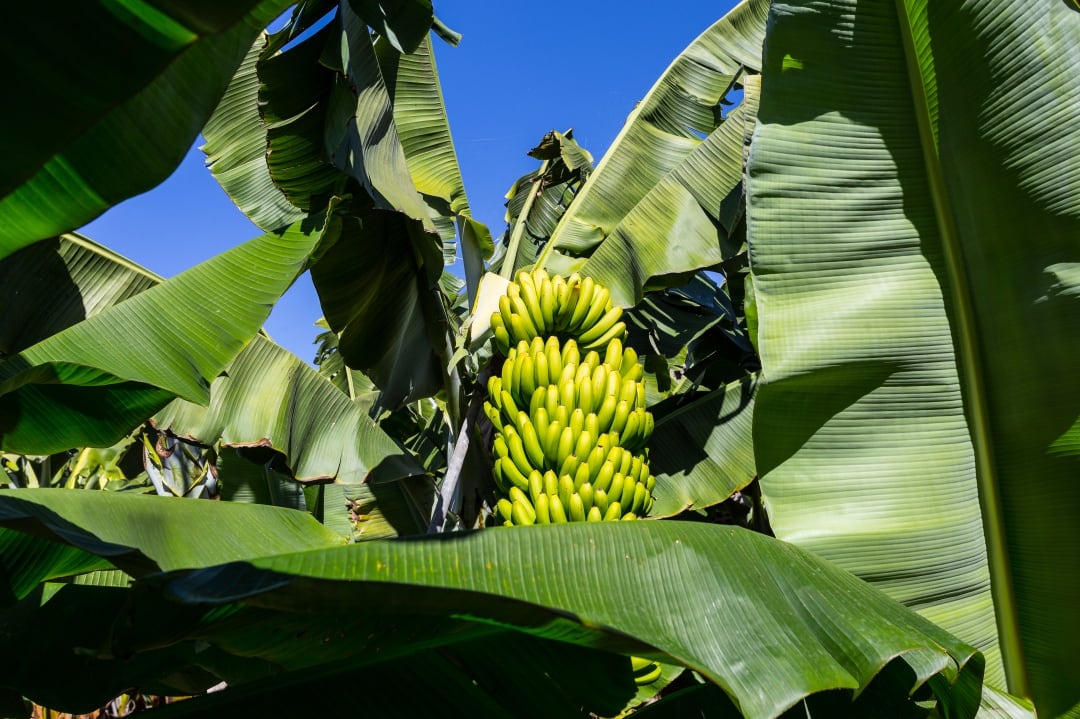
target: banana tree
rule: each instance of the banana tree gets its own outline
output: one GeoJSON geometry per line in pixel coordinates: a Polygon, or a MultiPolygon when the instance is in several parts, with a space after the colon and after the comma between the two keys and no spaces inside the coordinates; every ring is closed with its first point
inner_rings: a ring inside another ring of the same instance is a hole
{"type": "MultiPolygon", "coordinates": [[[[7,345],[0,369],[1,448],[38,453],[120,437],[145,418],[184,439],[218,448],[224,503],[94,492],[12,492],[0,498],[6,633],[10,647],[40,646],[41,653],[3,681],[13,691],[62,708],[90,709],[134,685],[165,694],[194,694],[225,680],[230,689],[164,711],[224,714],[258,699],[275,710],[318,694],[335,710],[365,687],[365,701],[390,714],[425,710],[417,683],[467,706],[468,714],[611,715],[648,698],[647,713],[679,715],[705,705],[722,716],[863,715],[877,711],[930,715],[1031,716],[1023,704],[982,685],[984,655],[812,553],[758,534],[697,521],[483,531],[403,542],[360,542],[356,539],[422,530],[425,523],[391,508],[430,511],[440,456],[452,465],[483,354],[455,351],[464,306],[471,306],[491,237],[468,215],[426,33],[438,25],[425,2],[411,9],[357,2],[302,2],[281,34],[254,36],[205,131],[215,177],[268,234],[180,276],[90,310],[94,279],[70,282],[85,308],[41,334],[7,345]],[[311,268],[334,337],[332,355],[344,365],[317,375],[255,332],[269,306],[299,272],[311,268]],[[417,429],[448,442],[442,455],[394,428],[387,412],[435,393],[446,427],[417,429]],[[667,687],[656,696],[635,687],[627,652],[662,662],[667,687]],[[464,258],[469,289],[460,296],[440,270],[456,244],[464,258]],[[214,317],[212,327],[192,322],[182,339],[160,317],[214,317]],[[59,661],[74,682],[44,682],[59,661]],[[362,533],[373,508],[382,513],[377,532],[362,533]]],[[[753,211],[758,170],[743,174],[747,146],[768,148],[767,126],[754,136],[759,97],[764,121],[774,76],[783,15],[773,18],[763,64],[767,3],[748,0],[693,42],[658,81],[548,237],[534,262],[598,276],[635,312],[642,350],[649,348],[659,437],[694,438],[698,452],[671,451],[657,484],[660,515],[707,508],[752,483],[756,459],[779,534],[791,513],[775,496],[766,438],[749,433],[759,378],[754,345],[775,346],[770,288],[756,258],[769,247],[753,211]],[[757,280],[745,284],[747,234],[757,280]],[[756,294],[762,339],[752,332],[756,294]],[[723,113],[721,102],[742,95],[740,103],[723,113]]],[[[83,242],[103,275],[138,276],[129,264],[83,242]]],[[[988,652],[992,678],[996,660],[988,643],[958,622],[948,628],[988,652]]],[[[469,479],[482,491],[490,477],[473,452],[469,479]]],[[[518,264],[511,242],[501,254],[504,267],[518,264]]],[[[47,240],[71,255],[72,237],[47,240]]],[[[25,233],[11,247],[38,248],[25,233]]],[[[61,276],[84,277],[60,260],[61,276]]]]}

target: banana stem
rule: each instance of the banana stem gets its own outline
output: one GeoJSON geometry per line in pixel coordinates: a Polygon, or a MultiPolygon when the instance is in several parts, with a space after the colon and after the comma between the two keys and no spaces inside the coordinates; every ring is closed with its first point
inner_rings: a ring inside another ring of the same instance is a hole
{"type": "MultiPolygon", "coordinates": [[[[508,280],[513,277],[519,245],[524,234],[526,223],[536,198],[543,190],[543,179],[547,174],[550,164],[550,160],[544,160],[537,174],[536,187],[530,190],[512,232],[508,248],[501,267],[500,275],[508,280]]],[[[537,261],[537,267],[543,264],[537,261]]]]}
{"type": "Polygon", "coordinates": [[[448,518],[449,514],[460,515],[462,502],[461,475],[469,448],[472,430],[477,420],[481,404],[474,398],[467,411],[453,446],[453,451],[448,462],[447,470],[440,487],[431,516],[427,532],[429,534],[441,533],[448,530],[448,518]]]}

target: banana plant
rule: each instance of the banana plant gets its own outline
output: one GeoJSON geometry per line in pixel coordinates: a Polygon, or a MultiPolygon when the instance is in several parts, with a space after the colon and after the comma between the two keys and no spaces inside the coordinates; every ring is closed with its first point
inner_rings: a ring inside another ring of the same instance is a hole
{"type": "MultiPolygon", "coordinates": [[[[171,281],[153,281],[91,314],[78,311],[43,334],[18,332],[0,367],[0,449],[40,453],[114,438],[147,418],[186,441],[218,446],[223,503],[96,492],[11,491],[0,498],[2,634],[12,647],[43,646],[50,668],[77,679],[61,686],[34,660],[3,678],[6,690],[75,711],[96,707],[133,685],[190,695],[225,681],[229,690],[166,708],[174,713],[225,713],[257,696],[279,710],[296,693],[309,697],[330,685],[370,687],[376,708],[425,710],[414,683],[407,699],[381,696],[404,675],[493,715],[614,715],[640,702],[627,653],[685,671],[642,710],[660,716],[707,705],[723,715],[759,717],[790,715],[1031,716],[1030,706],[981,684],[984,673],[1000,684],[1002,666],[984,630],[988,570],[969,572],[983,597],[955,611],[933,613],[937,603],[914,601],[898,578],[942,592],[965,591],[933,567],[883,563],[883,579],[856,562],[850,569],[895,595],[891,599],[835,565],[860,554],[857,541],[829,555],[836,563],[761,534],[700,522],[645,522],[456,533],[405,542],[354,540],[408,531],[390,507],[418,506],[415,479],[430,492],[430,468],[384,433],[354,396],[256,334],[267,308],[300,271],[312,270],[345,372],[364,371],[389,407],[444,392],[448,465],[467,423],[470,359],[453,353],[460,299],[441,273],[454,227],[465,259],[470,307],[489,241],[468,214],[424,35],[437,24],[427,2],[405,9],[358,1],[300,3],[285,31],[249,41],[207,131],[207,149],[221,184],[269,233],[171,281]],[[179,310],[220,320],[184,336],[157,320],[179,310]],[[124,572],[106,587],[78,581],[106,569],[124,572]],[[118,339],[133,328],[146,355],[125,351],[118,339]],[[272,376],[288,387],[285,401],[259,390],[272,376]],[[384,515],[365,537],[360,516],[375,507],[384,515]],[[428,146],[414,123],[427,121],[442,139],[428,146]],[[905,608],[897,600],[910,603],[960,637],[905,608]],[[244,272],[259,267],[259,287],[244,272]]],[[[895,26],[853,4],[817,14],[785,6],[747,0],[691,44],[656,84],[561,218],[534,262],[603,277],[624,304],[639,304],[646,335],[656,342],[652,396],[677,436],[702,423],[700,454],[677,453],[684,470],[668,472],[672,511],[714,505],[759,474],[777,534],[829,554],[812,540],[844,525],[820,509],[785,504],[785,471],[821,497],[820,480],[853,475],[861,466],[830,450],[814,472],[786,460],[834,437],[813,424],[832,406],[802,391],[821,368],[799,365],[801,348],[816,346],[813,322],[785,328],[775,311],[786,285],[820,266],[792,263],[794,243],[769,223],[769,206],[818,196],[786,148],[783,132],[806,132],[802,123],[849,118],[827,103],[867,61],[829,65],[829,44],[855,29],[895,26]],[[647,326],[676,306],[697,317],[698,330],[659,335],[647,326]],[[704,269],[725,273],[709,297],[685,284],[704,269]],[[755,275],[751,285],[741,283],[745,233],[755,275]],[[791,531],[792,519],[820,525],[806,535],[791,531]],[[811,99],[825,109],[804,117],[811,99]]],[[[938,22],[970,41],[982,24],[954,25],[912,2],[904,63],[889,55],[881,72],[922,78],[915,147],[929,164],[940,131],[937,72],[954,60],[930,53],[938,22]]],[[[1068,660],[1056,676],[1036,654],[1035,672],[1010,672],[1010,688],[1056,713],[1069,710],[1068,660]]],[[[1055,264],[1046,298],[1070,296],[1068,262],[1055,264]]],[[[971,482],[964,511],[922,515],[957,522],[971,548],[971,482]]],[[[1047,188],[1022,152],[1001,167],[1027,169],[1025,189],[1047,188]]],[[[945,378],[961,414],[975,386],[945,378]]],[[[1046,648],[1044,619],[1013,624],[1046,648]]],[[[1031,26],[1004,13],[1004,34],[1022,38],[1031,26]]],[[[896,495],[896,485],[872,484],[867,505],[896,495]]],[[[841,190],[881,188],[861,177],[837,182],[841,190]]],[[[845,264],[826,276],[844,283],[860,276],[845,264]]],[[[828,365],[826,381],[865,366],[828,365]]],[[[1072,11],[1057,10],[1056,29],[1073,27],[1072,11]]],[[[833,135],[817,134],[812,151],[829,151],[833,135]]],[[[1071,457],[1067,427],[1053,455],[1071,457]]],[[[930,267],[958,267],[928,250],[930,267]]],[[[954,548],[947,571],[971,557],[954,548]]],[[[10,247],[37,249],[30,232],[10,247]]],[[[794,202],[800,219],[823,216],[794,202]]],[[[997,79],[1004,70],[992,63],[979,71],[997,79]]],[[[961,535],[941,529],[937,548],[961,535]]],[[[909,470],[887,473],[896,483],[911,480],[909,470]]],[[[928,193],[940,217],[945,195],[928,193]]],[[[1050,238],[1063,229],[1046,220],[1050,238]]]]}

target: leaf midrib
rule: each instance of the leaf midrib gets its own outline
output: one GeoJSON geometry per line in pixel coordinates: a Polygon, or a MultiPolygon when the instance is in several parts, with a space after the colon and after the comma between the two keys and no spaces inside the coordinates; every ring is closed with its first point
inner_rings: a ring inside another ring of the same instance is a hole
{"type": "Polygon", "coordinates": [[[913,27],[915,11],[910,6],[926,0],[896,0],[897,15],[911,87],[913,105],[937,227],[941,240],[945,269],[954,312],[950,323],[962,393],[975,458],[976,476],[999,643],[1008,689],[1012,694],[1031,696],[1019,634],[1019,622],[1005,539],[1003,514],[991,438],[985,376],[979,359],[977,334],[971,289],[965,270],[962,251],[938,151],[937,134],[931,119],[926,75],[934,72],[933,67],[921,67],[915,45],[913,27]]]}

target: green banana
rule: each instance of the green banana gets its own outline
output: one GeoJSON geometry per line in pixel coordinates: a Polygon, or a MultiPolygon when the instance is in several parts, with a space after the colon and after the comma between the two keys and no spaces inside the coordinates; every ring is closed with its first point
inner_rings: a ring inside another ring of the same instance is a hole
{"type": "Polygon", "coordinates": [[[577,406],[587,413],[593,412],[595,408],[593,399],[592,384],[587,376],[577,385],[577,406]]]}
{"type": "Polygon", "coordinates": [[[598,420],[596,415],[592,413],[588,413],[585,415],[584,430],[589,432],[592,437],[596,438],[597,445],[599,445],[600,439],[603,434],[600,430],[598,420]]]}
{"type": "Polygon", "coordinates": [[[540,444],[539,437],[537,431],[532,422],[526,414],[522,412],[518,415],[521,417],[521,435],[520,439],[524,449],[527,458],[532,467],[537,468],[542,468],[545,463],[545,454],[543,449],[540,444]]]}
{"type": "Polygon", "coordinates": [[[546,437],[547,431],[550,425],[550,421],[545,407],[541,405],[531,412],[531,422],[534,427],[534,432],[538,442],[541,446],[541,455],[543,455],[545,450],[543,441],[546,437]]]}
{"type": "Polygon", "coordinates": [[[596,407],[600,404],[605,396],[608,376],[611,372],[606,364],[600,364],[592,372],[590,385],[595,404],[590,411],[594,411],[596,407]]]}
{"type": "Polygon", "coordinates": [[[554,330],[555,324],[555,306],[556,302],[554,289],[550,280],[546,276],[538,286],[541,314],[545,324],[545,328],[549,330],[554,330]]]}
{"type": "Polygon", "coordinates": [[[571,331],[577,331],[581,325],[589,311],[593,299],[595,284],[591,277],[586,277],[580,282],[578,297],[571,316],[567,324],[567,329],[571,331]]]}
{"type": "Polygon", "coordinates": [[[564,366],[568,364],[576,365],[580,363],[580,350],[576,341],[572,338],[567,340],[563,345],[562,352],[562,358],[564,366]]]}
{"type": "Polygon", "coordinates": [[[524,491],[528,489],[528,479],[518,468],[511,457],[506,456],[498,460],[501,464],[502,468],[502,475],[508,487],[508,491],[517,488],[524,491]]]}
{"type": "Polygon", "coordinates": [[[503,518],[504,521],[512,521],[512,502],[505,498],[498,499],[496,506],[496,510],[499,516],[503,518]]]}
{"type": "Polygon", "coordinates": [[[536,331],[533,336],[544,334],[547,328],[540,304],[537,289],[528,273],[518,272],[517,278],[522,302],[531,321],[536,331]]]}
{"type": "Polygon", "coordinates": [[[624,378],[636,382],[640,381],[643,376],[644,370],[642,363],[633,363],[626,371],[622,373],[624,378]]]}
{"type": "Polygon", "coordinates": [[[631,512],[635,514],[641,513],[643,509],[646,497],[648,493],[644,485],[637,483],[635,487],[634,495],[632,503],[631,512]]]}
{"type": "Polygon", "coordinates": [[[540,471],[534,469],[528,477],[529,485],[529,497],[534,506],[538,497],[544,494],[543,487],[543,480],[540,471]]]}
{"type": "Polygon", "coordinates": [[[574,478],[581,463],[578,457],[573,454],[569,454],[562,463],[558,471],[560,475],[566,475],[574,478]]]}
{"type": "Polygon", "coordinates": [[[534,415],[538,409],[544,406],[544,402],[546,398],[546,387],[538,387],[533,393],[529,402],[529,411],[530,415],[534,415]]]}
{"type": "Polygon", "coordinates": [[[515,418],[519,410],[511,394],[504,388],[500,393],[501,409],[506,417],[515,418]]]}
{"type": "Polygon", "coordinates": [[[559,486],[558,497],[561,501],[564,508],[568,510],[570,506],[570,497],[574,494],[575,490],[573,479],[566,475],[561,475],[559,481],[559,486]]]}
{"type": "Polygon", "coordinates": [[[618,394],[623,378],[618,369],[612,369],[608,374],[603,394],[605,398],[611,396],[618,398],[618,394]]]}
{"type": "Polygon", "coordinates": [[[517,378],[520,391],[519,396],[524,397],[531,397],[537,386],[537,381],[532,354],[523,354],[521,357],[519,374],[517,378]]]}
{"type": "Polygon", "coordinates": [[[619,368],[620,373],[625,376],[629,374],[632,368],[638,365],[638,356],[635,350],[631,347],[626,347],[623,351],[621,361],[619,368]]]}
{"type": "Polygon", "coordinates": [[[569,511],[569,517],[571,522],[581,522],[586,521],[586,515],[582,499],[578,494],[575,493],[570,496],[569,511]]]}
{"type": "MultiPolygon", "coordinates": [[[[528,477],[527,473],[531,471],[532,466],[525,452],[522,439],[512,427],[506,426],[506,440],[509,451],[509,455],[523,476],[528,477]]],[[[527,482],[525,488],[528,488],[527,482]]]]}
{"type": "Polygon", "coordinates": [[[584,428],[584,423],[585,413],[579,408],[574,408],[570,415],[569,427],[573,430],[575,443],[576,443],[578,435],[580,435],[584,428]]]}
{"type": "Polygon", "coordinates": [[[592,506],[588,511],[586,518],[586,521],[591,522],[601,522],[603,518],[600,509],[596,506],[592,506]]]}
{"type": "Polygon", "coordinates": [[[621,434],[626,426],[629,417],[631,413],[631,406],[628,401],[620,399],[617,403],[610,425],[610,430],[621,434]]]}
{"type": "Polygon", "coordinates": [[[636,449],[640,438],[640,417],[637,411],[629,413],[624,428],[621,433],[621,442],[624,447],[628,449],[636,449]]]}
{"type": "Polygon", "coordinates": [[[543,480],[545,493],[549,496],[557,496],[559,492],[559,483],[558,478],[554,471],[548,470],[544,473],[543,480]]]}
{"type": "Polygon", "coordinates": [[[547,395],[545,401],[545,408],[547,411],[550,419],[554,419],[559,402],[559,390],[557,385],[549,385],[546,389],[547,395]]]}
{"type": "Polygon", "coordinates": [[[508,492],[511,485],[508,482],[503,473],[502,464],[500,458],[493,462],[493,475],[497,488],[504,494],[508,492]]]}
{"type": "MultiPolygon", "coordinates": [[[[583,343],[586,348],[597,348],[606,346],[608,342],[617,337],[625,336],[627,328],[625,322],[619,321],[609,328],[598,338],[587,342],[583,339],[583,343]]],[[[616,309],[622,310],[617,307],[616,309]]]]}
{"type": "MultiPolygon", "coordinates": [[[[592,455],[590,455],[590,471],[591,475],[594,479],[593,483],[595,488],[605,490],[605,493],[612,485],[612,481],[615,475],[615,467],[613,462],[605,457],[595,472],[592,471],[592,455]]],[[[598,448],[601,453],[603,450],[598,448]]]]}
{"type": "Polygon", "coordinates": [[[521,316],[517,314],[511,314],[508,325],[510,337],[512,341],[526,341],[530,336],[531,328],[526,324],[526,320],[521,316]]]}
{"type": "Polygon", "coordinates": [[[609,499],[605,490],[594,487],[593,488],[593,499],[594,507],[598,507],[602,514],[606,512],[609,505],[609,499]]]}
{"type": "MultiPolygon", "coordinates": [[[[526,334],[522,339],[527,342],[539,334],[538,330],[525,303],[520,294],[512,294],[509,296],[510,306],[513,312],[513,317],[519,318],[526,334]]],[[[508,287],[512,288],[516,285],[512,284],[508,287]]]]}
{"type": "Polygon", "coordinates": [[[547,353],[542,351],[533,355],[533,362],[535,374],[535,382],[538,387],[545,387],[550,384],[549,366],[547,353]]]}
{"type": "Polygon", "coordinates": [[[582,462],[583,463],[579,463],[573,475],[575,490],[580,494],[583,486],[590,483],[591,476],[587,464],[582,462]]]}
{"type": "MultiPolygon", "coordinates": [[[[577,437],[573,453],[585,463],[592,449],[595,445],[593,438],[587,429],[582,428],[577,437]]],[[[574,418],[572,416],[571,422],[572,427],[574,418]]]]}
{"type": "MultiPolygon", "coordinates": [[[[594,342],[605,336],[607,332],[617,325],[623,313],[623,307],[616,305],[597,318],[587,331],[582,332],[578,338],[578,342],[584,346],[592,346],[594,342]]],[[[625,323],[622,323],[622,330],[617,336],[621,338],[625,332],[625,323]]],[[[615,336],[602,343],[605,347],[615,336]]],[[[586,322],[590,321],[587,316],[586,322]]]]}
{"type": "MultiPolygon", "coordinates": [[[[576,384],[572,379],[559,384],[559,400],[561,405],[569,409],[573,409],[576,405],[576,384]]],[[[564,370],[564,375],[567,373],[564,370]]]]}
{"type": "Polygon", "coordinates": [[[606,489],[610,502],[611,501],[621,504],[621,499],[625,477],[622,473],[615,472],[612,476],[610,484],[606,489]]]}
{"type": "Polygon", "coordinates": [[[499,433],[494,437],[493,444],[493,450],[494,456],[498,459],[508,456],[509,452],[504,433],[499,433]]]}
{"type": "Polygon", "coordinates": [[[563,328],[562,313],[569,296],[569,287],[566,280],[560,275],[556,275],[552,280],[552,287],[554,298],[554,311],[553,324],[555,331],[561,331],[563,328]]]}
{"type": "Polygon", "coordinates": [[[607,509],[604,515],[604,521],[614,521],[619,519],[622,515],[620,503],[617,501],[609,502],[607,509]]]}
{"type": "Polygon", "coordinates": [[[588,512],[594,504],[594,491],[592,485],[588,482],[584,482],[577,490],[577,494],[581,499],[585,511],[588,512]]]}
{"type": "Polygon", "coordinates": [[[604,363],[614,369],[620,369],[624,354],[622,342],[617,337],[607,344],[605,352],[604,363]]]}
{"type": "Polygon", "coordinates": [[[548,460],[552,460],[558,456],[558,448],[564,426],[558,419],[553,419],[548,425],[543,441],[545,456],[548,460]]]}
{"type": "Polygon", "coordinates": [[[529,526],[534,524],[535,520],[535,510],[530,507],[527,507],[524,503],[516,501],[512,503],[512,522],[514,526],[529,526]]]}
{"type": "Polygon", "coordinates": [[[548,510],[552,523],[559,524],[563,524],[568,523],[568,518],[565,510],[564,505],[559,496],[555,495],[550,497],[548,510]]]}
{"type": "Polygon", "coordinates": [[[589,467],[590,476],[598,479],[605,462],[607,455],[607,451],[598,444],[589,453],[584,463],[589,467]]]}
{"type": "Polygon", "coordinates": [[[540,494],[534,502],[534,507],[536,515],[536,524],[547,524],[551,523],[550,514],[550,501],[548,495],[544,494],[540,494]]]}
{"type": "Polygon", "coordinates": [[[609,291],[605,288],[598,286],[592,298],[587,312],[577,329],[580,335],[590,332],[603,315],[608,311],[610,306],[609,299],[609,291]]]}
{"type": "Polygon", "coordinates": [[[561,466],[571,454],[576,437],[576,435],[571,427],[567,426],[562,431],[555,456],[556,463],[561,466]]]}
{"type": "Polygon", "coordinates": [[[631,477],[625,476],[619,500],[621,506],[627,511],[633,511],[632,507],[634,500],[637,484],[631,477]]]}
{"type": "Polygon", "coordinates": [[[612,394],[608,394],[604,399],[596,413],[598,429],[601,432],[607,432],[611,427],[617,403],[617,398],[612,394]]]}
{"type": "Polygon", "coordinates": [[[511,339],[507,329],[502,326],[494,327],[493,334],[495,348],[501,353],[505,355],[508,351],[511,339]]]}
{"type": "Polygon", "coordinates": [[[545,353],[547,358],[549,378],[548,384],[554,383],[561,375],[563,367],[562,356],[556,337],[552,336],[549,340],[545,349],[545,353]]]}

